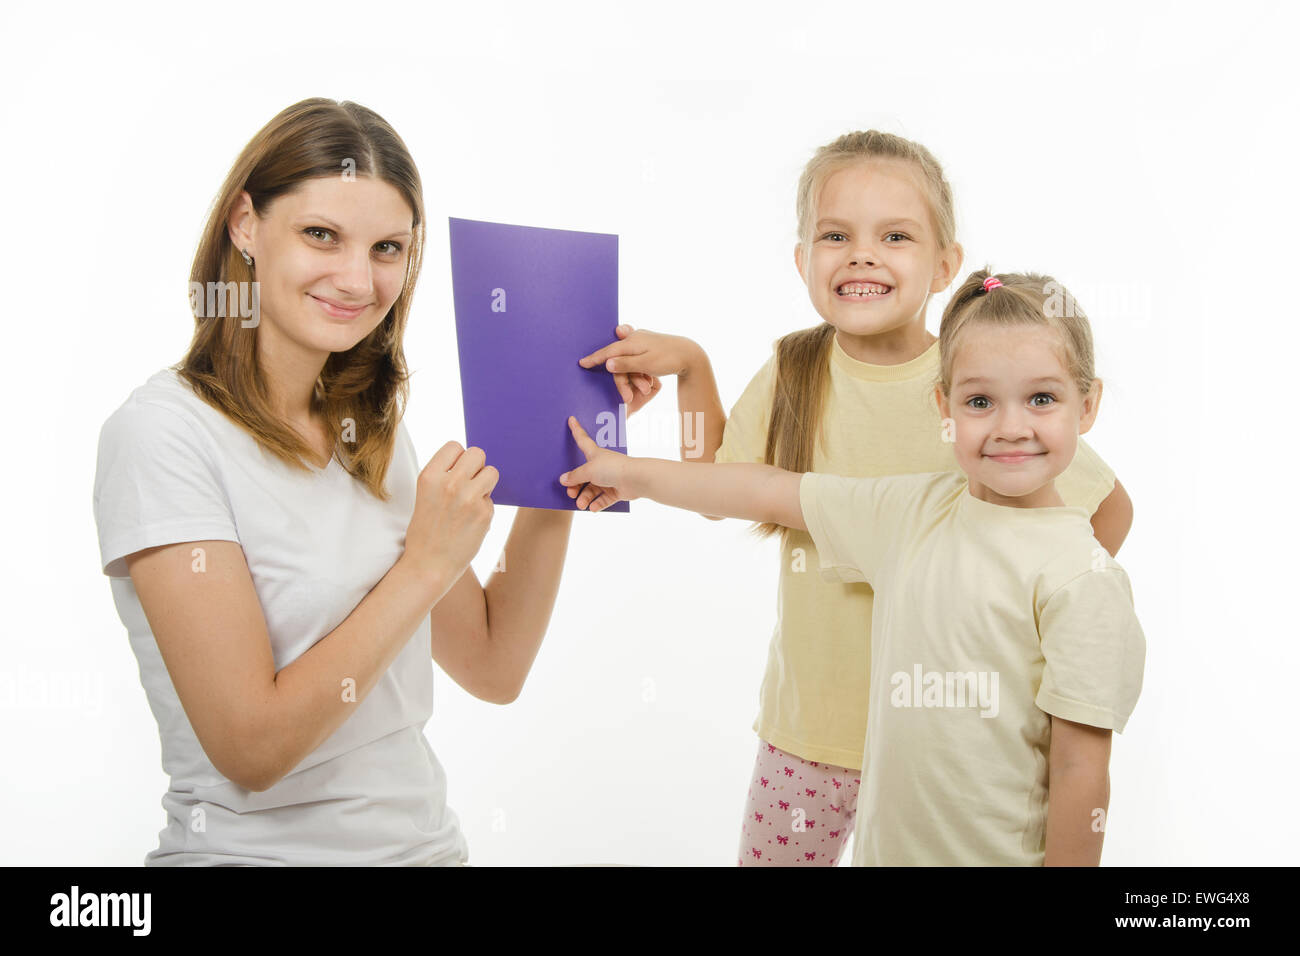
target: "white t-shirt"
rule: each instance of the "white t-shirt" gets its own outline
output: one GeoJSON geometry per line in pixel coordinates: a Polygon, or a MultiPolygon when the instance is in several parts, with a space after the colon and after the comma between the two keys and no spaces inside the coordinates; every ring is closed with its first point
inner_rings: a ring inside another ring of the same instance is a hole
{"type": "Polygon", "coordinates": [[[870,699],[855,829],[854,865],[990,866],[1044,863],[1052,716],[1122,733],[1141,691],[1146,641],[1135,612],[1128,576],[1093,536],[1086,509],[1074,507],[1014,508],[975,499],[963,472],[950,472],[856,478],[806,472],[800,482],[801,510],[820,556],[819,571],[828,579],[869,583],[875,591],[872,626],[870,699]]]}
{"type": "Polygon", "coordinates": [[[94,496],[102,565],[137,661],[150,706],[159,726],[163,768],[171,780],[163,801],[168,823],[144,865],[457,865],[469,855],[456,814],[446,805],[445,774],[422,731],[432,712],[433,674],[427,616],[370,693],[334,733],[278,783],[261,793],[245,790],[220,774],[206,756],[182,708],[122,558],[144,548],[185,541],[226,540],[241,544],[265,618],[277,672],[342,623],[402,554],[420,467],[404,423],[400,425],[386,487],[393,497],[381,503],[334,458],[325,469],[298,472],[263,450],[250,435],[204,401],[170,367],[155,374],[106,420],[100,433],[94,496]]]}

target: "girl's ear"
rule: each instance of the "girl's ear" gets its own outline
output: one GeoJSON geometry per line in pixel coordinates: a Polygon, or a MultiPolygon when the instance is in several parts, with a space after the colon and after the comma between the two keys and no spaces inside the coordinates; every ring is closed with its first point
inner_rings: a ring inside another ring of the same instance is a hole
{"type": "Polygon", "coordinates": [[[941,419],[945,419],[949,417],[947,402],[939,385],[934,386],[934,393],[936,404],[940,412],[941,419]]]}
{"type": "Polygon", "coordinates": [[[1083,400],[1080,419],[1079,430],[1080,435],[1086,433],[1094,424],[1098,414],[1104,384],[1100,378],[1094,378],[1091,392],[1083,400]]]}
{"type": "Polygon", "coordinates": [[[931,289],[932,294],[944,291],[961,269],[964,258],[964,251],[960,243],[955,242],[940,255],[931,289]]]}
{"type": "Polygon", "coordinates": [[[802,243],[796,243],[794,249],[794,257],[796,268],[805,285],[807,284],[803,266],[802,253],[802,243]]]}

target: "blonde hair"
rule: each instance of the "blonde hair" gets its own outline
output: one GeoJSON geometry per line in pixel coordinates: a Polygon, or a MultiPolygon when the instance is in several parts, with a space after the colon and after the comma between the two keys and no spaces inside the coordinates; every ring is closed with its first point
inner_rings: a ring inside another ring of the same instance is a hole
{"type": "Polygon", "coordinates": [[[1084,398],[1091,392],[1095,378],[1093,337],[1088,319],[1070,293],[1052,276],[1035,273],[992,273],[986,268],[971,273],[953,295],[943,313],[939,336],[940,370],[934,382],[946,397],[950,394],[954,361],[966,331],[975,326],[1041,326],[1055,330],[1059,341],[1058,354],[1063,367],[1084,398]],[[1003,284],[985,291],[984,282],[992,276],[1003,284]]]}
{"type": "MultiPolygon", "coordinates": [[[[823,414],[830,381],[829,356],[836,328],[826,321],[817,326],[787,334],[777,342],[774,392],[763,461],[797,473],[811,470],[817,441],[821,438],[823,414]]],[[[939,248],[945,251],[956,242],[956,225],[952,190],[937,159],[923,145],[890,133],[871,130],[847,133],[817,150],[805,167],[799,179],[796,196],[797,231],[806,268],[810,260],[817,203],[827,180],[836,172],[862,162],[879,161],[896,163],[914,174],[926,199],[939,248]]],[[[762,539],[779,532],[784,542],[789,530],[772,523],[757,524],[753,529],[762,539]]]]}
{"type": "MultiPolygon", "coordinates": [[[[403,141],[380,115],[355,103],[312,97],[284,109],[255,134],[236,159],[211,208],[192,264],[190,289],[255,281],[254,271],[231,240],[226,224],[243,191],[247,191],[257,212],[310,179],[341,175],[345,169],[386,182],[400,192],[412,211],[413,224],[403,288],[382,322],[365,338],[347,351],[328,355],[311,400],[311,411],[322,416],[333,448],[333,456],[379,500],[390,499],[384,484],[408,393],[408,372],[402,345],[414,287],[421,266],[425,232],[422,187],[416,167],[403,141]],[[344,421],[353,421],[356,442],[342,442],[344,421]]],[[[174,367],[200,397],[249,433],[262,447],[291,466],[306,471],[314,450],[274,411],[257,357],[257,337],[242,325],[240,314],[205,316],[201,305],[195,312],[196,329],[186,357],[174,367]]]]}

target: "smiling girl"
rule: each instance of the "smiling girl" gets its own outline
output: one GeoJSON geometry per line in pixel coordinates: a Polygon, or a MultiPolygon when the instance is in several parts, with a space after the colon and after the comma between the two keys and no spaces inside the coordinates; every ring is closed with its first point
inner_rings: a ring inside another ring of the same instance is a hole
{"type": "MultiPolygon", "coordinates": [[[[797,472],[812,471],[864,477],[958,470],[951,445],[943,440],[932,384],[939,365],[938,340],[924,326],[929,299],[947,288],[962,266],[951,188],[936,158],[921,144],[879,131],[850,132],[818,150],[805,167],[796,190],[797,238],[793,260],[822,323],[784,336],[725,417],[708,356],[692,339],[639,330],[585,358],[582,364],[624,374],[677,375],[679,412],[702,416],[699,448],[681,448],[688,462],[760,462],[797,472]]],[[[760,738],[742,816],[738,861],[743,865],[835,866],[851,834],[866,732],[872,662],[869,648],[874,592],[868,583],[825,580],[807,570],[818,566],[818,544],[804,530],[767,523],[759,529],[763,536],[781,533],[781,560],[777,610],[754,729],[760,738]]],[[[1097,540],[1115,555],[1132,523],[1131,504],[1110,468],[1082,441],[1056,483],[1064,502],[1087,511],[1097,540]]],[[[598,484],[569,490],[581,507],[606,508],[618,495],[598,484]]]]}
{"type": "Polygon", "coordinates": [[[740,462],[701,467],[661,460],[633,459],[596,445],[573,418],[569,425],[588,462],[559,478],[568,487],[591,482],[631,499],[641,496],[708,515],[749,519],[807,532],[818,549],[818,569],[828,582],[869,584],[874,589],[869,703],[853,865],[1096,865],[1100,859],[1109,794],[1108,766],[1112,731],[1122,732],[1139,696],[1146,649],[1127,576],[1094,536],[1086,509],[1066,506],[1057,482],[1075,459],[1079,438],[1096,420],[1102,389],[1094,374],[1091,331],[1081,310],[1058,318],[1045,305],[1055,280],[1039,275],[991,275],[981,270],[966,280],[946,309],[940,332],[941,364],[931,385],[959,470],[856,478],[740,462]]]}
{"type": "Polygon", "coordinates": [[[445,775],[423,732],[433,707],[433,660],[472,695],[503,705],[518,696],[546,630],[563,568],[572,514],[520,508],[506,545],[510,571],[480,584],[470,564],[490,525],[497,474],[480,449],[446,442],[422,469],[402,419],[408,390],[403,338],[422,255],[426,219],[419,175],[403,142],[380,116],[357,104],[310,98],[276,115],[243,149],[217,197],[194,260],[190,289],[205,292],[190,350],[181,364],[157,372],[107,419],[100,434],[94,497],[102,564],[132,647],[161,738],[167,824],[145,865],[423,865],[464,863],[468,851],[455,813],[447,806],[445,775]],[[207,290],[258,306],[256,316],[207,305],[207,290]]]}

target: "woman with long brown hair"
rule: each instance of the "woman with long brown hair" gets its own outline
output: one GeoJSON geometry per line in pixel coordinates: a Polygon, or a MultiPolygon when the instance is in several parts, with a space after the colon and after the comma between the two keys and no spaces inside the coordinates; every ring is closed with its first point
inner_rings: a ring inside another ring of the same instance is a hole
{"type": "Polygon", "coordinates": [[[189,291],[197,329],[185,360],[150,377],[104,424],[100,437],[94,499],[102,559],[160,731],[168,823],[145,865],[458,864],[467,860],[467,847],[454,812],[445,804],[445,776],[422,731],[432,711],[432,659],[471,694],[503,705],[518,696],[549,622],[567,549],[572,513],[520,508],[506,545],[509,570],[481,585],[470,565],[489,527],[497,473],[480,449],[447,442],[422,469],[402,420],[409,378],[401,344],[422,259],[426,220],[418,172],[402,140],[380,116],[357,104],[314,98],[284,109],[241,152],[214,203],[194,260],[189,291]]]}

